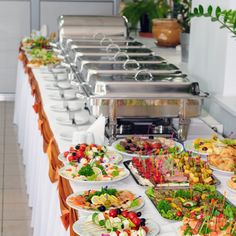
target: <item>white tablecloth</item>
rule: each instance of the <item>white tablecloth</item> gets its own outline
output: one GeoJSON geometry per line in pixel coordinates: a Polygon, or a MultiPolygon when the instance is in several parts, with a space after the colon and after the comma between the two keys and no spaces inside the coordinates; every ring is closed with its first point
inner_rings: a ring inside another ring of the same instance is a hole
{"type": "MultiPolygon", "coordinates": [[[[29,206],[33,208],[32,221],[32,227],[34,227],[34,236],[62,236],[69,235],[69,232],[66,232],[60,220],[60,211],[58,195],[56,184],[51,183],[48,176],[48,160],[47,155],[43,153],[43,141],[38,128],[37,116],[32,107],[34,100],[32,96],[27,76],[23,71],[23,67],[21,62],[18,63],[17,83],[15,103],[14,123],[18,126],[18,142],[23,151],[24,164],[26,168],[26,178],[27,192],[29,196],[29,206]]],[[[54,120],[58,117],[65,117],[69,115],[66,112],[62,113],[50,111],[50,106],[57,103],[57,102],[50,99],[48,95],[55,92],[47,89],[45,85],[52,83],[45,80],[45,75],[38,70],[34,69],[33,71],[41,92],[43,106],[58,145],[60,152],[66,150],[70,147],[71,143],[60,138],[60,133],[65,132],[73,132],[75,128],[58,125],[54,120]]],[[[161,228],[160,236],[168,236],[177,235],[176,228],[176,224],[162,218],[144,193],[145,189],[135,183],[131,176],[130,177],[113,185],[113,186],[126,188],[135,192],[144,197],[145,201],[145,205],[143,211],[145,215],[155,219],[159,224],[161,228]]],[[[212,131],[208,126],[199,119],[193,119],[190,126],[189,135],[189,140],[198,136],[210,136],[212,131]]],[[[225,190],[228,198],[236,205],[236,197],[231,192],[227,190],[225,182],[230,177],[216,174],[222,183],[218,189],[223,193],[225,190]]],[[[81,111],[77,115],[84,117],[88,115],[85,111],[81,111]]],[[[95,186],[81,186],[80,190],[95,186]]]]}

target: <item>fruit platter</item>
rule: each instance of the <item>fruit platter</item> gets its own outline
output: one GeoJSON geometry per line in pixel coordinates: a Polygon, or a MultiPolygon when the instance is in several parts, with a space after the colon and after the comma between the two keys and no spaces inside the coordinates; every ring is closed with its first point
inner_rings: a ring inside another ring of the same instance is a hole
{"type": "Polygon", "coordinates": [[[127,211],[123,211],[119,209],[112,209],[108,211],[97,213],[92,213],[89,217],[82,219],[78,221],[73,225],[73,229],[78,235],[89,236],[93,235],[94,236],[151,236],[155,236],[159,234],[160,230],[159,224],[149,219],[143,218],[141,212],[127,211]]]}
{"type": "Polygon", "coordinates": [[[122,190],[114,188],[110,188],[106,186],[99,189],[92,189],[81,192],[75,193],[69,196],[66,201],[69,206],[74,209],[86,212],[90,212],[97,211],[103,212],[110,209],[118,208],[122,210],[136,211],[144,206],[144,201],[142,197],[135,194],[128,190],[122,190]]]}
{"type": "Polygon", "coordinates": [[[213,172],[205,161],[201,160],[200,157],[191,156],[191,154],[187,152],[182,153],[167,157],[152,157],[144,159],[138,157],[134,157],[129,161],[125,161],[124,164],[129,170],[137,183],[143,186],[170,187],[174,187],[179,186],[186,187],[190,185],[199,183],[210,184],[220,184],[217,178],[213,176],[213,172]]]}
{"type": "Polygon", "coordinates": [[[203,207],[201,210],[192,212],[190,214],[186,214],[183,219],[182,224],[178,229],[179,235],[194,236],[224,236],[236,236],[236,208],[229,203],[230,202],[225,201],[225,197],[221,195],[215,195],[210,198],[207,206],[203,207]]]}
{"type": "Polygon", "coordinates": [[[154,139],[150,139],[139,137],[131,137],[127,138],[118,140],[111,145],[119,152],[126,157],[132,158],[133,156],[137,156],[148,157],[153,156],[166,155],[175,153],[179,153],[183,151],[183,145],[171,139],[161,138],[161,137],[154,139]]]}
{"type": "Polygon", "coordinates": [[[198,184],[188,189],[164,190],[156,189],[150,186],[146,191],[147,196],[148,196],[162,217],[171,220],[176,220],[178,221],[183,219],[184,217],[197,214],[206,211],[206,208],[214,201],[216,207],[223,209],[227,207],[234,209],[236,217],[236,209],[231,203],[227,202],[225,196],[221,195],[215,188],[214,186],[198,184]]]}
{"type": "Polygon", "coordinates": [[[124,168],[114,164],[108,163],[105,164],[98,161],[94,161],[93,163],[89,163],[83,164],[79,163],[63,166],[59,171],[59,175],[67,179],[77,183],[82,183],[86,182],[93,183],[110,183],[122,180],[129,176],[129,171],[124,168]]]}
{"type": "Polygon", "coordinates": [[[112,163],[117,164],[121,162],[122,160],[122,156],[118,153],[114,151],[108,150],[109,149],[105,146],[98,145],[94,144],[87,144],[83,143],[85,144],[80,144],[73,146],[70,147],[69,150],[59,154],[58,158],[64,163],[78,163],[85,164],[89,163],[94,160],[99,161],[102,163],[112,163]]]}

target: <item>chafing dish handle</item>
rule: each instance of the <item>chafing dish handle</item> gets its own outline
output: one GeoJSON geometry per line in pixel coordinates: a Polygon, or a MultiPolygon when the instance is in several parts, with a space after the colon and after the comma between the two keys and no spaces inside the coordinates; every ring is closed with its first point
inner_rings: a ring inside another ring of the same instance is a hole
{"type": "Polygon", "coordinates": [[[101,38],[100,45],[103,46],[104,46],[104,42],[106,42],[107,40],[108,44],[108,45],[113,43],[113,40],[110,38],[106,38],[106,37],[102,39],[101,38]]]}
{"type": "Polygon", "coordinates": [[[112,49],[117,49],[117,52],[120,52],[121,49],[120,48],[117,44],[112,43],[110,44],[106,47],[106,51],[107,53],[112,52],[112,49]]]}
{"type": "Polygon", "coordinates": [[[139,61],[137,61],[133,59],[133,60],[128,59],[124,62],[123,67],[123,69],[128,70],[130,69],[127,68],[127,64],[136,64],[137,66],[137,67],[133,69],[136,70],[140,69],[140,64],[137,62],[139,61]]]}
{"type": "Polygon", "coordinates": [[[149,80],[152,81],[153,77],[153,76],[150,71],[146,70],[140,70],[135,74],[134,79],[137,81],[139,81],[138,77],[141,73],[149,75],[149,80]]]}
{"type": "Polygon", "coordinates": [[[118,52],[114,55],[113,59],[116,60],[120,57],[124,56],[125,57],[127,58],[125,59],[129,59],[129,55],[127,53],[123,52],[118,52]]]}

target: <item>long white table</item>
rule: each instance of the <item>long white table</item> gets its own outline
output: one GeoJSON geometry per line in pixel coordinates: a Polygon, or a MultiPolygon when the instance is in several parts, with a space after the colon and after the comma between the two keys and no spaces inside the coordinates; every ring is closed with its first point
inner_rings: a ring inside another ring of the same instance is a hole
{"type": "MultiPolygon", "coordinates": [[[[18,126],[18,141],[23,153],[24,164],[26,168],[25,176],[28,196],[29,194],[29,205],[33,211],[31,224],[34,229],[34,236],[62,236],[69,235],[69,232],[65,230],[60,220],[60,209],[58,197],[57,185],[50,182],[48,175],[48,160],[47,156],[43,151],[43,141],[38,128],[38,123],[37,116],[32,107],[34,100],[31,94],[31,90],[29,85],[27,76],[24,72],[22,62],[19,61],[18,65],[17,82],[15,105],[14,123],[18,126]]],[[[48,95],[54,92],[46,88],[48,84],[53,83],[46,81],[45,75],[43,71],[35,68],[33,72],[38,83],[41,94],[43,107],[48,119],[50,126],[58,145],[60,151],[62,152],[68,149],[71,145],[71,143],[62,139],[59,133],[66,132],[74,132],[76,128],[59,125],[55,122],[57,117],[64,117],[68,116],[68,112],[55,112],[51,111],[50,106],[58,102],[50,99],[48,95]]],[[[145,188],[137,185],[131,176],[124,180],[112,185],[116,187],[126,188],[144,197],[145,203],[143,210],[144,215],[152,218],[159,223],[161,230],[160,236],[171,236],[177,235],[176,226],[177,224],[164,219],[160,215],[150,201],[145,195],[145,188]]],[[[188,139],[192,139],[199,136],[210,136],[213,132],[204,122],[199,119],[194,119],[191,121],[188,139]]],[[[221,193],[226,192],[228,199],[236,205],[236,196],[227,189],[225,183],[229,177],[215,173],[222,183],[218,188],[221,193]]],[[[78,188],[81,190],[93,187],[86,184],[78,188]]],[[[81,111],[77,115],[84,117],[88,115],[85,111],[81,111]]],[[[87,129],[86,125],[80,129],[87,129]]],[[[79,190],[74,188],[74,191],[79,190]]]]}

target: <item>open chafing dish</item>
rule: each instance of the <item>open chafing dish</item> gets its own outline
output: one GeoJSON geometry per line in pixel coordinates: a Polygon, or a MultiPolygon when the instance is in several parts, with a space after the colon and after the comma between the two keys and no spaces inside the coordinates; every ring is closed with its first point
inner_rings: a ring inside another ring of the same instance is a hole
{"type": "Polygon", "coordinates": [[[132,48],[128,46],[134,46],[135,42],[124,34],[120,35],[113,31],[106,34],[112,26],[106,27],[104,23],[103,26],[107,29],[91,36],[91,29],[89,25],[86,33],[72,34],[64,34],[61,38],[61,53],[65,60],[65,65],[69,66],[71,71],[70,76],[72,84],[78,88],[78,96],[85,99],[87,108],[93,116],[97,117],[102,114],[107,118],[106,133],[111,142],[117,137],[121,137],[129,134],[154,136],[173,131],[173,119],[178,118],[178,126],[176,131],[177,135],[180,140],[186,140],[190,118],[199,116],[204,98],[209,95],[205,93],[200,93],[199,85],[188,80],[186,76],[181,73],[178,68],[165,62],[161,57],[155,56],[151,50],[146,48],[132,48]]]}
{"type": "Polygon", "coordinates": [[[95,64],[104,64],[104,65],[108,64],[112,64],[114,65],[119,64],[123,63],[124,67],[130,68],[129,64],[130,66],[135,65],[135,67],[137,67],[137,63],[144,64],[156,64],[165,63],[165,60],[161,57],[152,55],[148,56],[140,56],[136,55],[134,56],[130,56],[125,53],[117,53],[112,57],[111,57],[107,55],[106,56],[101,58],[101,56],[82,56],[78,57],[75,64],[74,65],[76,66],[77,70],[81,72],[84,66],[84,65],[95,64]],[[129,60],[128,62],[126,61],[129,60]]]}
{"type": "MultiPolygon", "coordinates": [[[[157,76],[161,75],[166,76],[173,74],[177,76],[182,76],[181,70],[172,64],[162,63],[150,63],[146,62],[142,63],[137,62],[137,61],[128,60],[124,62],[116,63],[111,62],[109,63],[104,63],[103,61],[96,63],[88,63],[83,65],[80,70],[80,74],[84,81],[89,84],[93,85],[102,78],[104,78],[114,81],[112,80],[118,78],[121,76],[135,75],[138,71],[139,70],[146,70],[153,75],[157,75],[157,76]]],[[[166,80],[170,79],[167,76],[166,80]]]]}
{"type": "Polygon", "coordinates": [[[146,48],[119,48],[119,49],[115,47],[106,47],[106,49],[102,48],[103,49],[93,49],[86,51],[81,51],[76,49],[72,49],[68,54],[68,57],[70,61],[76,63],[76,60],[81,57],[90,57],[91,59],[96,56],[99,57],[100,57],[99,61],[105,60],[108,58],[115,58],[121,53],[125,53],[128,57],[135,56],[148,56],[153,55],[153,53],[150,49],[146,48]]]}

